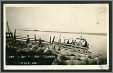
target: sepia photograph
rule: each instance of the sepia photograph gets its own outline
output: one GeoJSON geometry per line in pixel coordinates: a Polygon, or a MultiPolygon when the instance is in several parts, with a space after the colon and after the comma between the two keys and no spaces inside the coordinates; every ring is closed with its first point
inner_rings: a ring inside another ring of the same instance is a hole
{"type": "Polygon", "coordinates": [[[77,4],[75,3],[71,4],[65,3],[67,4],[51,4],[45,3],[39,4],[41,3],[35,4],[12,4],[8,3],[10,4],[4,4],[3,7],[3,39],[4,42],[3,47],[3,64],[4,70],[109,70],[109,58],[110,54],[109,53],[111,48],[109,46],[109,16],[109,3],[91,3],[77,4]]]}

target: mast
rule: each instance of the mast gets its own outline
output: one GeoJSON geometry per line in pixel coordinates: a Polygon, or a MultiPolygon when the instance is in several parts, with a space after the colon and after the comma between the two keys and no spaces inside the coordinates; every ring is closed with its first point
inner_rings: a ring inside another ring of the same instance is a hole
{"type": "Polygon", "coordinates": [[[50,44],[51,42],[51,35],[50,37],[50,44]]]}
{"type": "Polygon", "coordinates": [[[34,36],[35,43],[37,41],[36,38],[36,33],[34,36]]]}
{"type": "Polygon", "coordinates": [[[55,37],[54,35],[52,42],[53,43],[55,39],[55,37]]]}
{"type": "Polygon", "coordinates": [[[6,24],[7,24],[7,27],[9,33],[10,31],[10,27],[9,29],[8,20],[6,24]]]}

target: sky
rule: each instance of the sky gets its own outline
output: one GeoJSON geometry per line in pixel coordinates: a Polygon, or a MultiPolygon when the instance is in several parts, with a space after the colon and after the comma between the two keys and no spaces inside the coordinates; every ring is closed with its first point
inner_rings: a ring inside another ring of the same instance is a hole
{"type": "Polygon", "coordinates": [[[30,29],[44,31],[53,31],[70,32],[80,32],[97,33],[106,33],[107,24],[108,26],[109,24],[109,8],[107,4],[46,4],[22,5],[12,5],[12,6],[7,4],[5,10],[6,22],[7,20],[11,31],[14,31],[14,29],[21,30],[30,29]]]}

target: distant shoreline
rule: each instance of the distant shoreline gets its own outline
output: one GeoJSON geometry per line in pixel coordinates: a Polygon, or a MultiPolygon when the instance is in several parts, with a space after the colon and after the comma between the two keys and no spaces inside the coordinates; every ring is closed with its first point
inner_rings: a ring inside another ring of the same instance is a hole
{"type": "Polygon", "coordinates": [[[63,33],[76,34],[81,34],[86,35],[84,34],[89,35],[101,35],[106,36],[108,34],[106,33],[95,33],[83,32],[67,32],[55,31],[46,31],[34,30],[21,30],[24,31],[29,31],[42,32],[48,32],[59,33],[63,33]]]}

